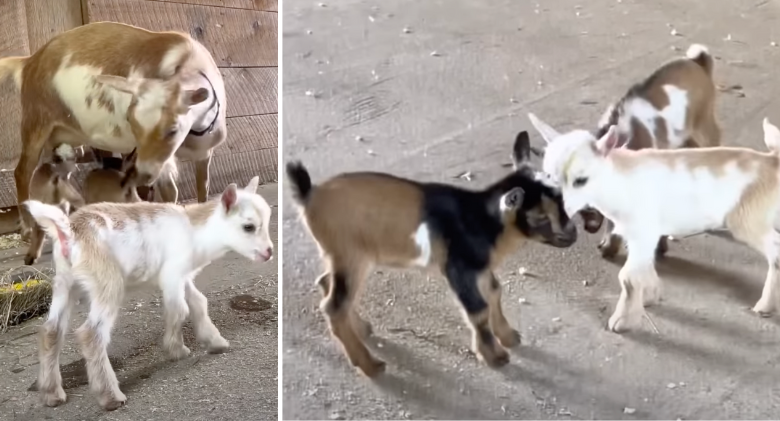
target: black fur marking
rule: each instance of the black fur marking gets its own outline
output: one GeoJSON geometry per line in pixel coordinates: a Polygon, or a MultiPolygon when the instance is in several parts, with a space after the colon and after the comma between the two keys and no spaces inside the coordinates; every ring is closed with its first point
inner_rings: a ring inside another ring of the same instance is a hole
{"type": "Polygon", "coordinates": [[[452,290],[454,291],[465,310],[470,315],[479,314],[487,309],[487,305],[478,288],[478,272],[468,268],[464,262],[457,260],[451,260],[446,263],[445,274],[452,290]]]}
{"type": "Polygon", "coordinates": [[[347,300],[349,296],[347,281],[345,273],[335,272],[332,277],[332,281],[330,294],[329,311],[330,314],[335,314],[339,312],[347,300]]]}
{"type": "Polygon", "coordinates": [[[477,331],[480,338],[483,343],[489,346],[491,346],[494,344],[495,338],[492,332],[489,327],[488,323],[484,323],[477,326],[477,331]]]}
{"type": "Polygon", "coordinates": [[[495,290],[499,290],[501,287],[501,286],[498,280],[494,274],[492,273],[491,272],[490,285],[491,289],[495,291],[495,290]]]}

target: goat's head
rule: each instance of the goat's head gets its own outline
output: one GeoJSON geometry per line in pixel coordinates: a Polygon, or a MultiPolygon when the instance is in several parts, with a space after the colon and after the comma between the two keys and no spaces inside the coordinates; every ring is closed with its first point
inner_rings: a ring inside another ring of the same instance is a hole
{"type": "Polygon", "coordinates": [[[255,176],[244,189],[238,189],[236,184],[229,184],[221,196],[221,203],[224,219],[222,226],[225,228],[219,233],[223,240],[233,251],[250,259],[267,261],[272,258],[273,246],[269,232],[270,226],[271,209],[267,202],[256,191],[259,184],[259,177],[255,176]]]}
{"type": "Polygon", "coordinates": [[[56,146],[53,150],[51,156],[51,161],[55,174],[61,178],[67,180],[70,178],[71,174],[77,170],[77,166],[76,162],[78,157],[75,149],[71,145],[62,143],[56,146]]]}
{"type": "MultiPolygon", "coordinates": [[[[562,134],[534,115],[529,113],[529,118],[534,126],[540,133],[547,143],[543,163],[543,170],[553,183],[559,186],[563,194],[566,212],[569,216],[574,216],[578,212],[583,211],[587,214],[593,215],[590,205],[594,196],[598,190],[609,177],[609,166],[605,164],[605,159],[610,152],[618,146],[619,142],[617,126],[610,126],[606,133],[599,140],[590,132],[583,130],[575,130],[562,134]]],[[[585,227],[588,228],[588,220],[585,227]]]]}
{"type": "Polygon", "coordinates": [[[569,247],[577,240],[577,231],[576,226],[564,210],[563,198],[556,186],[552,184],[545,174],[535,169],[530,161],[532,154],[539,154],[531,147],[528,133],[524,131],[517,136],[513,150],[514,173],[499,183],[501,194],[499,204],[502,214],[511,216],[517,229],[527,238],[557,247],[569,247]]]}
{"type": "Polygon", "coordinates": [[[190,130],[195,118],[190,111],[192,107],[205,101],[213,94],[206,88],[191,90],[184,89],[180,78],[173,78],[168,80],[133,77],[128,78],[109,75],[96,76],[98,82],[134,96],[127,112],[128,121],[138,144],[135,163],[128,173],[128,178],[132,178],[136,185],[150,185],[157,179],[164,164],[173,154],[185,139],[190,130]]]}

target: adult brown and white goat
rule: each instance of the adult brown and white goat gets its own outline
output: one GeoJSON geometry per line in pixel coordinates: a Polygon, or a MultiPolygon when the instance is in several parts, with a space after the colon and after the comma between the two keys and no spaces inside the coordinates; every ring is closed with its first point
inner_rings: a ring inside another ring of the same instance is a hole
{"type": "MultiPolygon", "coordinates": [[[[131,175],[135,185],[149,185],[159,180],[168,194],[166,201],[176,201],[175,179],[160,176],[166,163],[175,156],[195,161],[198,201],[206,201],[208,194],[208,169],[213,149],[226,138],[224,82],[214,60],[204,46],[186,34],[175,32],[154,32],[128,25],[110,22],[98,22],[81,26],[57,35],[31,56],[0,58],[0,79],[12,75],[21,93],[22,114],[21,131],[22,153],[14,173],[19,204],[28,199],[31,178],[44,146],[65,143],[77,146],[84,144],[100,149],[126,154],[137,148],[138,157],[131,175]]],[[[20,209],[23,224],[33,224],[26,209],[20,209]]]]}
{"type": "Polygon", "coordinates": [[[57,207],[31,200],[23,203],[53,241],[53,251],[56,273],[53,283],[53,297],[48,317],[40,331],[38,388],[46,405],[55,406],[64,403],[66,398],[59,369],[59,356],[69,321],[70,313],[79,290],[87,292],[90,304],[89,316],[75,334],[84,354],[90,386],[104,409],[113,410],[125,403],[127,397],[121,392],[107,355],[110,333],[119,313],[126,285],[135,283],[156,282],[162,291],[165,319],[163,346],[172,360],[186,357],[191,351],[184,345],[181,327],[188,315],[192,316],[196,338],[211,353],[223,352],[229,345],[208,317],[206,297],[194,286],[194,278],[205,266],[232,250],[252,260],[270,260],[273,248],[269,233],[271,210],[266,201],[256,192],[260,178],[254,177],[246,187],[240,190],[233,183],[227,187],[219,200],[185,206],[168,203],[143,202],[130,204],[100,203],[85,206],[68,217],[57,207]]]}
{"type": "Polygon", "coordinates": [[[764,254],[769,266],[762,294],[752,311],[762,315],[776,311],[780,305],[780,195],[780,131],[765,118],[763,125],[765,143],[771,152],[761,152],[745,148],[723,147],[670,150],[647,149],[634,151],[619,147],[618,127],[612,126],[602,138],[596,139],[591,133],[577,130],[562,134],[547,125],[545,138],[549,143],[545,152],[543,169],[562,189],[567,214],[572,215],[590,205],[615,223],[615,232],[627,238],[628,258],[619,273],[621,295],[607,326],[617,333],[638,325],[644,313],[644,306],[655,303],[661,295],[661,283],[654,266],[654,252],[659,238],[664,235],[689,235],[722,228],[728,228],[735,238],[764,254]]]}
{"type": "MultiPolygon", "coordinates": [[[[721,132],[715,116],[716,88],[713,79],[713,59],[705,46],[693,43],[687,51],[686,57],[673,60],[663,65],[640,83],[636,84],[617,102],[609,106],[599,122],[595,137],[600,139],[612,125],[617,126],[620,146],[633,150],[639,150],[647,148],[670,149],[720,146],[721,132]]],[[[622,240],[614,231],[614,224],[608,219],[604,235],[599,245],[602,256],[606,258],[614,257],[621,249],[622,240]]],[[[586,231],[594,233],[600,229],[604,218],[600,213],[591,209],[581,211],[586,231]]],[[[667,239],[664,235],[659,241],[656,253],[662,257],[668,249],[667,239]]],[[[545,138],[551,137],[543,132],[545,125],[540,125],[537,117],[531,114],[529,119],[545,138]]]]}
{"type": "Polygon", "coordinates": [[[320,307],[327,319],[332,333],[340,342],[350,362],[368,376],[373,377],[384,371],[385,363],[373,357],[362,342],[371,332],[371,325],[359,316],[354,307],[362,284],[373,266],[418,267],[441,271],[459,300],[472,331],[472,350],[491,367],[507,364],[510,357],[504,347],[519,345],[520,337],[504,317],[501,307],[501,285],[492,271],[525,239],[567,248],[577,240],[576,228],[563,211],[560,193],[536,180],[537,173],[525,164],[529,158],[530,145],[527,133],[523,131],[516,141],[514,157],[523,164],[516,171],[482,191],[469,191],[458,187],[433,183],[422,183],[381,173],[344,173],[315,186],[301,163],[288,163],[286,181],[290,183],[306,225],[319,247],[327,269],[317,280],[324,295],[320,307]]]}

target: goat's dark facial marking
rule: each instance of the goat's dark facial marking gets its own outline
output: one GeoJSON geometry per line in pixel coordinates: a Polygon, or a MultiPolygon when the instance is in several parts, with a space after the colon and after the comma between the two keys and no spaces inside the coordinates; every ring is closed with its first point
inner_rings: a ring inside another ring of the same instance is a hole
{"type": "Polygon", "coordinates": [[[600,230],[605,218],[601,213],[594,209],[589,208],[580,211],[579,213],[582,218],[585,231],[592,234],[596,233],[600,230]]]}

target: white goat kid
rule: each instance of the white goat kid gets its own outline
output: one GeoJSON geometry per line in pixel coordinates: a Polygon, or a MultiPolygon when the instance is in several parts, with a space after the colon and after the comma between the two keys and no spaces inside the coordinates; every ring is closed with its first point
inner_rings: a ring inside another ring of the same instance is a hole
{"type": "Polygon", "coordinates": [[[223,192],[221,199],[184,207],[170,203],[99,203],[85,206],[68,217],[57,207],[32,200],[25,202],[26,207],[53,242],[53,253],[56,270],[52,303],[47,320],[41,328],[39,349],[40,367],[38,387],[47,406],[56,406],[67,401],[59,368],[59,356],[73,304],[78,296],[76,286],[87,293],[90,301],[88,320],[75,332],[85,358],[90,386],[104,409],[113,410],[124,404],[127,398],[121,391],[107,355],[110,333],[118,315],[126,286],[133,283],[157,281],[163,293],[165,319],[164,348],[172,359],[184,358],[191,352],[183,343],[182,324],[188,316],[192,317],[196,338],[211,353],[221,353],[230,347],[208,316],[206,297],[193,285],[194,278],[202,268],[232,250],[252,260],[271,260],[273,247],[268,233],[271,211],[266,201],[256,193],[260,178],[254,177],[242,191],[231,183],[223,192]]]}
{"type": "Polygon", "coordinates": [[[626,331],[640,323],[646,306],[660,299],[661,283],[654,266],[654,253],[659,238],[664,235],[684,236],[722,228],[730,229],[734,237],[762,253],[770,264],[761,298],[753,308],[754,312],[765,315],[777,310],[780,305],[778,278],[780,274],[780,159],[780,130],[764,118],[764,141],[771,152],[762,152],[746,148],[720,147],[671,150],[644,149],[639,152],[617,147],[618,137],[615,125],[599,140],[589,132],[579,130],[561,134],[537,118],[541,134],[548,143],[542,168],[562,190],[566,212],[572,216],[587,206],[593,207],[615,223],[616,232],[627,239],[628,257],[619,274],[621,295],[607,326],[614,332],[626,331]]]}

